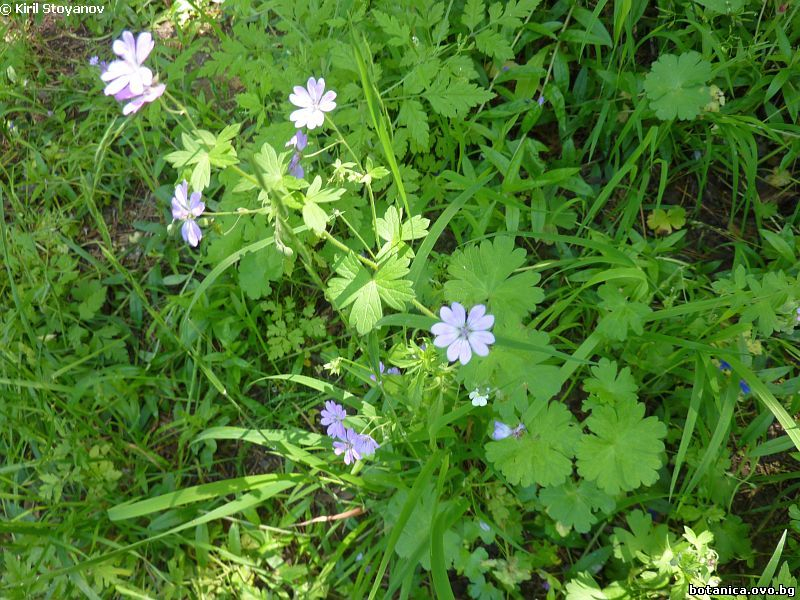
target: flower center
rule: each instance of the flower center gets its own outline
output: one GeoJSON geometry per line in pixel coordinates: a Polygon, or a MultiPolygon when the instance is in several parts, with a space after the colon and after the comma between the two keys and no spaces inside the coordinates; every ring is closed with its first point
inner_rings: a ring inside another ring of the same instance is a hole
{"type": "Polygon", "coordinates": [[[470,331],[469,327],[465,324],[459,328],[459,332],[460,336],[464,338],[468,338],[470,331]]]}

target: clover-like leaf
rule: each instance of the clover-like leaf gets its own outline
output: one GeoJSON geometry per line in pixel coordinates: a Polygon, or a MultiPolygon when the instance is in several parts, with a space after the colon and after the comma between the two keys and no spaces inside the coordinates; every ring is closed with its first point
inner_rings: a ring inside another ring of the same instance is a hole
{"type": "Polygon", "coordinates": [[[578,472],[588,480],[596,482],[599,488],[610,494],[633,490],[642,485],[652,485],[658,478],[658,470],[661,466],[664,446],[661,440],[666,436],[666,426],[654,416],[644,418],[645,405],[627,399],[612,406],[596,405],[584,423],[592,434],[581,438],[577,450],[578,472]]]}
{"type": "Polygon", "coordinates": [[[702,58],[699,53],[693,51],[684,53],[679,56],[669,54],[663,55],[651,66],[651,70],[645,78],[644,87],[651,106],[660,120],[667,120],[678,118],[682,120],[694,119],[709,101],[709,92],[706,85],[711,76],[711,64],[702,58]]]}
{"type": "Polygon", "coordinates": [[[647,226],[657,233],[670,234],[674,228],[676,230],[683,227],[686,221],[686,212],[684,208],[679,206],[670,207],[667,211],[660,208],[654,210],[647,218],[647,226]]]}

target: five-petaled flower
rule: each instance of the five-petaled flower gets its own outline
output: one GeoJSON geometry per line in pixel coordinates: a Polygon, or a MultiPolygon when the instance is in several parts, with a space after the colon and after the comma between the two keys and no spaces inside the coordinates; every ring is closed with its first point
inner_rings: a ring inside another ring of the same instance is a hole
{"type": "Polygon", "coordinates": [[[201,192],[194,191],[189,198],[188,193],[188,184],[185,180],[175,188],[175,194],[172,200],[172,214],[174,219],[183,221],[181,232],[183,239],[193,247],[197,246],[202,237],[202,232],[195,219],[201,215],[205,209],[205,205],[201,200],[201,192]]]}
{"type": "Polygon", "coordinates": [[[290,102],[299,108],[291,113],[290,117],[296,128],[307,127],[310,131],[322,125],[325,117],[324,113],[334,110],[336,106],[334,101],[337,93],[331,90],[325,93],[325,82],[323,78],[316,80],[310,76],[305,89],[301,86],[294,86],[294,91],[289,97],[290,102]]]}
{"type": "Polygon", "coordinates": [[[474,306],[467,315],[464,307],[459,302],[453,302],[451,307],[443,306],[440,310],[441,322],[435,324],[431,330],[435,336],[434,345],[441,348],[447,348],[447,358],[451,363],[458,359],[464,366],[470,361],[473,352],[479,356],[487,356],[489,351],[488,345],[495,343],[495,336],[489,331],[494,325],[494,316],[486,314],[486,307],[481,304],[474,306]]]}
{"type": "Polygon", "coordinates": [[[363,442],[359,439],[360,435],[350,428],[347,428],[342,437],[338,440],[333,442],[334,453],[338,456],[344,453],[344,461],[346,465],[350,465],[354,461],[361,459],[361,453],[360,451],[363,446],[363,442]]]}
{"type": "Polygon", "coordinates": [[[361,456],[372,456],[379,447],[379,445],[369,434],[359,434],[356,443],[356,448],[361,456]]]}
{"type": "Polygon", "coordinates": [[[505,439],[511,436],[516,438],[520,438],[526,430],[525,425],[521,423],[512,429],[511,427],[499,421],[494,420],[494,429],[491,435],[493,440],[498,441],[505,439]]]}
{"type": "Polygon", "coordinates": [[[112,61],[101,75],[101,79],[108,84],[103,92],[107,95],[116,95],[127,87],[134,96],[140,95],[153,83],[153,75],[150,69],[142,65],[155,45],[150,33],[146,32],[140,33],[136,39],[130,31],[123,31],[121,39],[113,41],[112,50],[120,59],[112,61]]]}
{"type": "Polygon", "coordinates": [[[487,401],[490,394],[490,388],[487,387],[482,395],[478,387],[470,393],[469,397],[473,406],[478,407],[482,407],[487,405],[487,401]]]}
{"type": "Polygon", "coordinates": [[[345,428],[343,422],[347,415],[346,411],[342,406],[335,402],[331,401],[326,401],[325,408],[321,412],[321,424],[327,428],[327,435],[334,437],[345,438],[345,428]]]}

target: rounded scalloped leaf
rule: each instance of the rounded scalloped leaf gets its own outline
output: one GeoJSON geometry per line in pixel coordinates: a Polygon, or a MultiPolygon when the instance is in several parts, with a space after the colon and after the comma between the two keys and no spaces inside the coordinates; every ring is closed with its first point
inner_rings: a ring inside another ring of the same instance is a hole
{"type": "Polygon", "coordinates": [[[663,55],[651,66],[651,70],[645,78],[644,87],[652,108],[659,119],[666,120],[676,119],[687,120],[694,119],[708,102],[709,94],[707,83],[711,76],[711,64],[702,58],[700,54],[694,51],[683,53],[679,56],[669,54],[663,55]]]}

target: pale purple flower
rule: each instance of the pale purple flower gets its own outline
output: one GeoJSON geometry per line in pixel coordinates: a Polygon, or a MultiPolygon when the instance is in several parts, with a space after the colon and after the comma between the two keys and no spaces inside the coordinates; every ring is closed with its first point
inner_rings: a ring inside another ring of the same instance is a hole
{"type": "Polygon", "coordinates": [[[172,214],[174,219],[183,221],[181,229],[181,233],[184,240],[193,247],[197,246],[202,237],[202,232],[196,222],[195,219],[201,215],[205,209],[205,205],[201,200],[201,193],[197,191],[193,192],[188,198],[188,184],[185,180],[175,188],[175,194],[172,200],[172,214]]]}
{"type": "Polygon", "coordinates": [[[447,348],[447,357],[450,362],[458,360],[465,366],[470,360],[473,352],[479,356],[487,356],[489,351],[488,345],[495,343],[495,336],[489,331],[494,325],[494,315],[486,315],[486,307],[481,304],[474,306],[470,311],[468,317],[463,306],[457,302],[453,302],[451,307],[443,306],[440,310],[441,322],[435,324],[431,330],[435,336],[434,345],[441,348],[447,348]]]}
{"type": "Polygon", "coordinates": [[[164,92],[166,87],[164,83],[152,86],[146,86],[142,94],[134,94],[128,86],[113,96],[119,101],[132,100],[123,107],[123,114],[126,115],[137,112],[144,104],[152,102],[159,98],[164,92]]]}
{"type": "Polygon", "coordinates": [[[799,323],[800,323],[800,308],[799,306],[796,310],[796,322],[799,323]]]}
{"type": "Polygon", "coordinates": [[[543,95],[540,95],[537,101],[537,102],[539,106],[543,106],[545,99],[543,95]]]}
{"type": "Polygon", "coordinates": [[[288,169],[289,174],[301,180],[304,176],[304,168],[299,164],[301,157],[301,153],[295,153],[292,157],[289,164],[288,169]]]}
{"type": "Polygon", "coordinates": [[[518,438],[522,436],[526,429],[524,424],[520,423],[515,427],[513,429],[507,425],[499,421],[495,420],[494,423],[494,429],[491,435],[492,439],[498,441],[505,439],[511,436],[518,438]]]}
{"type": "Polygon", "coordinates": [[[291,113],[290,117],[296,128],[307,127],[310,131],[322,125],[325,117],[324,113],[334,110],[336,106],[334,100],[337,94],[333,91],[325,92],[325,82],[323,78],[316,80],[310,76],[305,89],[301,86],[294,86],[294,91],[289,97],[289,101],[299,108],[291,113]]]}
{"type": "MultiPolygon", "coordinates": [[[[396,367],[390,367],[387,371],[384,364],[382,361],[379,361],[379,374],[381,375],[385,374],[390,375],[399,375],[401,374],[400,370],[396,367]]],[[[372,381],[376,381],[376,376],[377,375],[373,374],[369,376],[372,381]]]]}
{"type": "Polygon", "coordinates": [[[130,31],[123,31],[121,39],[113,41],[112,50],[120,59],[112,61],[101,75],[101,79],[108,84],[103,92],[107,95],[115,95],[127,87],[134,96],[142,95],[153,82],[153,75],[150,69],[142,65],[154,47],[154,42],[150,33],[146,32],[140,33],[136,39],[130,31]]]}
{"type": "Polygon", "coordinates": [[[347,428],[340,440],[333,441],[334,454],[338,455],[344,454],[344,464],[349,465],[353,462],[361,458],[359,447],[361,443],[359,440],[359,435],[352,428],[347,428]]]}
{"type": "Polygon", "coordinates": [[[321,412],[321,424],[327,427],[327,434],[332,437],[336,437],[345,439],[345,429],[343,422],[347,415],[345,409],[337,403],[332,401],[326,401],[325,408],[321,412]]]}
{"type": "Polygon", "coordinates": [[[89,65],[92,66],[98,66],[99,64],[99,57],[95,55],[89,58],[89,65]]]}
{"type": "Polygon", "coordinates": [[[300,152],[306,148],[308,140],[307,134],[304,134],[302,130],[298,129],[295,134],[284,146],[288,148],[293,148],[297,151],[300,152]]]}
{"type": "Polygon", "coordinates": [[[304,177],[304,168],[299,164],[302,157],[302,151],[306,148],[308,141],[308,136],[298,129],[295,134],[284,146],[288,148],[290,147],[296,149],[290,161],[287,172],[296,178],[301,179],[304,177]]]}
{"type": "Polygon", "coordinates": [[[355,446],[361,456],[372,456],[380,446],[369,434],[359,434],[355,446]]]}

